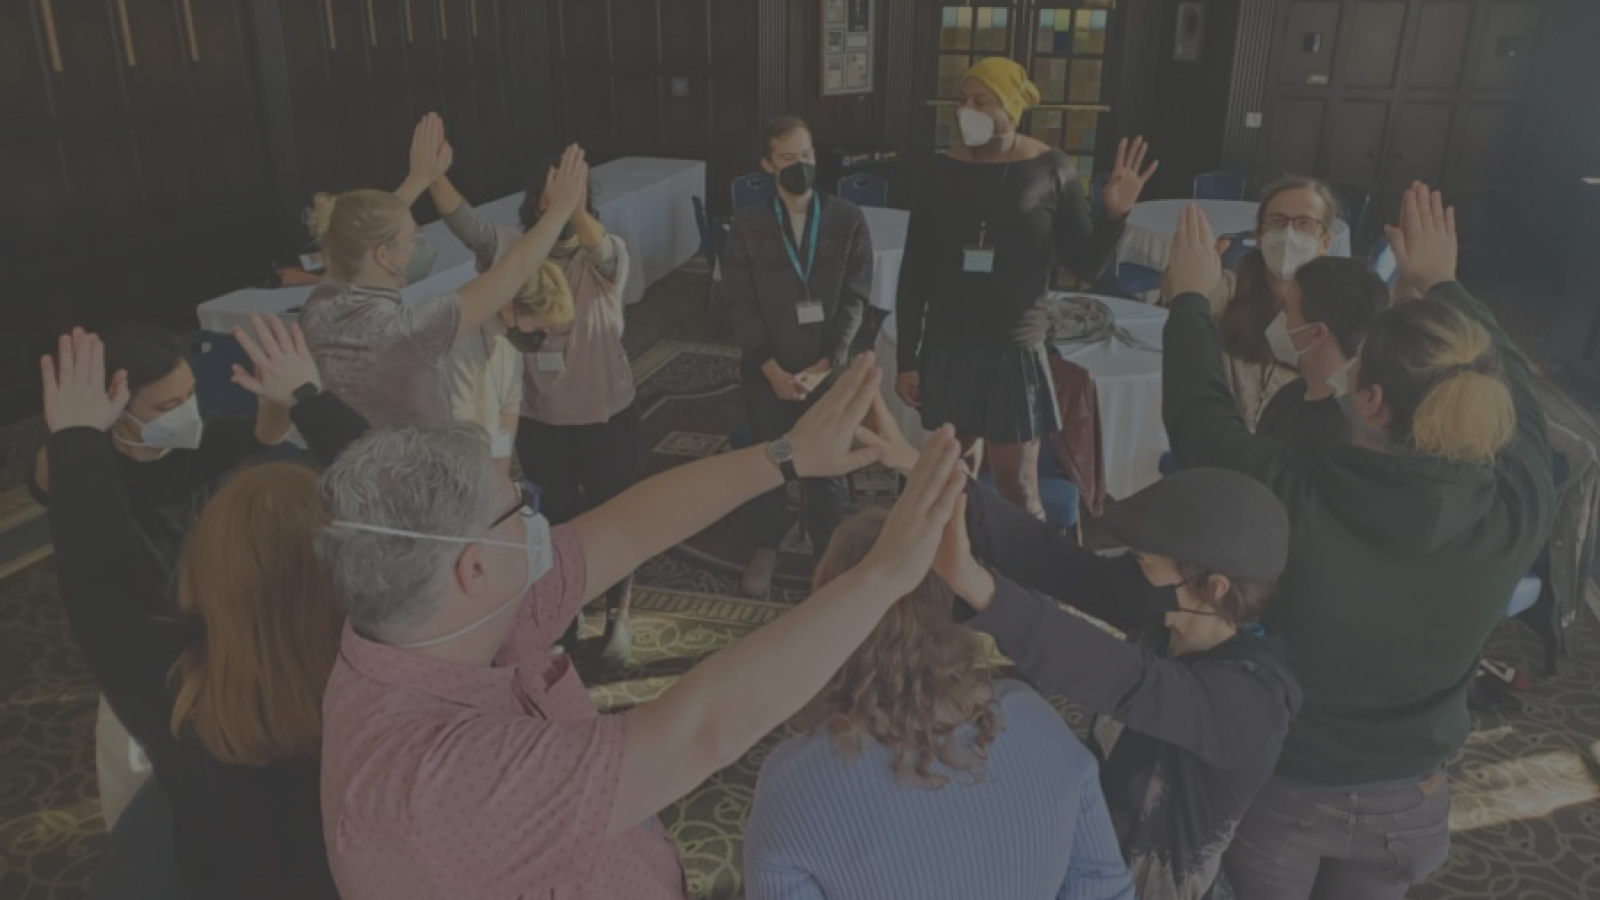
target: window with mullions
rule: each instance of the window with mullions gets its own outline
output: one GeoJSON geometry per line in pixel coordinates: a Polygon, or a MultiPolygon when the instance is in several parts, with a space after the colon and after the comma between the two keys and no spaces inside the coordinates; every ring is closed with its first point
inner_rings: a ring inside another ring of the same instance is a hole
{"type": "Polygon", "coordinates": [[[974,61],[992,55],[1007,55],[1020,60],[1041,92],[1041,104],[1024,118],[1022,131],[1071,156],[1087,191],[1096,167],[1096,149],[1102,123],[1110,109],[1106,93],[1111,47],[1108,37],[1116,10],[1110,0],[1081,0],[1065,3],[1048,0],[1021,0],[1003,5],[944,5],[941,10],[934,141],[938,150],[951,146],[960,135],[956,121],[963,76],[974,61]]]}

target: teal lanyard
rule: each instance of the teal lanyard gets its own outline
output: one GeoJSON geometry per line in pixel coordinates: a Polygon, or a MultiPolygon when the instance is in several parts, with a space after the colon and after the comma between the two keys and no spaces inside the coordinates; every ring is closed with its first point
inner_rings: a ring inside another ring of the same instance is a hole
{"type": "Polygon", "coordinates": [[[795,272],[809,294],[809,280],[814,266],[818,239],[820,216],[820,197],[814,193],[811,208],[807,242],[808,254],[806,265],[802,268],[798,250],[794,245],[794,241],[788,218],[780,198],[774,197],[774,210],[786,250],[795,272]]]}

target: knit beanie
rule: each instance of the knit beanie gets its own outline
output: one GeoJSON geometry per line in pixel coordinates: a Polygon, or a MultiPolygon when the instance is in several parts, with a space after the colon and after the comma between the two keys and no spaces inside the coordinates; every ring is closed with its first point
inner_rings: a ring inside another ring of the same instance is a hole
{"type": "Polygon", "coordinates": [[[1041,98],[1039,90],[1031,81],[1022,65],[1010,59],[1002,57],[990,57],[980,61],[970,68],[965,77],[978,80],[996,97],[1013,123],[1020,124],[1022,115],[1029,108],[1039,103],[1041,98]]]}

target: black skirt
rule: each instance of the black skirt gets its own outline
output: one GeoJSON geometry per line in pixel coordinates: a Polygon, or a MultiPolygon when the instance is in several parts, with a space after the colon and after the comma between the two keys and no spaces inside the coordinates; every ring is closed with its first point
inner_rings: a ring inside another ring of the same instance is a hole
{"type": "Polygon", "coordinates": [[[1027,443],[1057,433],[1062,425],[1047,353],[1043,342],[1029,347],[988,347],[932,342],[925,345],[920,371],[920,408],[923,427],[932,430],[945,424],[954,424],[958,436],[1005,444],[1027,443]]]}

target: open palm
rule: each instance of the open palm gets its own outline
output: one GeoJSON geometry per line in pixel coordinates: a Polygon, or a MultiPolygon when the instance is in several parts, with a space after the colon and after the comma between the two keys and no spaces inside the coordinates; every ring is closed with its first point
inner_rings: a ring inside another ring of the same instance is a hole
{"type": "Polygon", "coordinates": [[[1159,168],[1159,160],[1153,160],[1145,168],[1145,159],[1150,148],[1141,135],[1131,142],[1126,138],[1120,139],[1114,166],[1102,190],[1102,202],[1107,215],[1114,220],[1126,217],[1138,200],[1149,180],[1159,168]]]}

